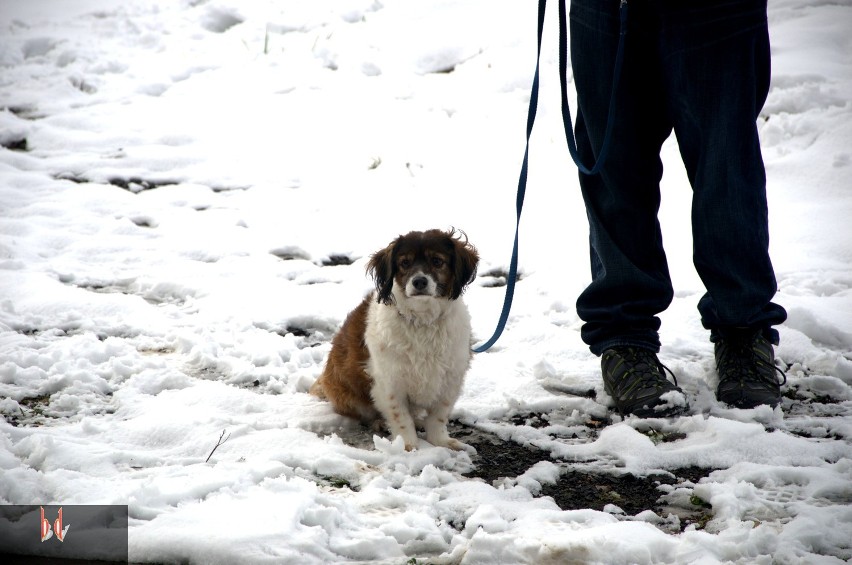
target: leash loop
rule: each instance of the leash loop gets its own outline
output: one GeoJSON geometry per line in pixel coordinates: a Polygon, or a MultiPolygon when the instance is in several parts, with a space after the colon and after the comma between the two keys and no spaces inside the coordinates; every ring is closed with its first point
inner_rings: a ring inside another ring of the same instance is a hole
{"type": "Polygon", "coordinates": [[[523,160],[518,182],[516,205],[517,220],[514,241],[503,306],[497,326],[493,335],[485,343],[473,348],[474,353],[480,353],[489,349],[498,340],[504,329],[511,309],[517,275],[519,232],[520,222],[527,181],[529,150],[530,139],[536,115],[539,91],[539,74],[542,40],[545,17],[546,0],[539,0],[538,10],[536,66],[531,90],[526,131],[526,142],[523,160]]]}
{"type": "MultiPolygon", "coordinates": [[[[627,15],[627,0],[621,0],[619,9],[620,23],[619,41],[614,66],[612,88],[603,144],[595,162],[590,169],[581,164],[577,151],[567,94],[567,13],[565,0],[559,0],[559,65],[563,123],[571,157],[581,172],[590,175],[597,174],[602,167],[609,152],[615,113],[615,97],[621,72],[626,31],[627,15]]],[[[484,352],[496,343],[505,328],[511,308],[517,275],[519,234],[520,222],[527,182],[530,139],[536,115],[539,93],[539,82],[542,41],[546,7],[546,0],[539,0],[538,8],[536,65],[531,90],[527,121],[525,150],[518,182],[516,205],[517,218],[513,248],[507,280],[503,307],[494,333],[486,342],[471,349],[476,353],[484,352]]]]}
{"type": "Polygon", "coordinates": [[[567,19],[566,4],[565,0],[559,0],[559,65],[563,123],[570,156],[582,174],[594,175],[600,172],[609,153],[613,129],[615,121],[616,97],[623,63],[625,38],[627,31],[627,15],[628,9],[627,0],[621,0],[619,8],[619,39],[613,71],[612,83],[605,132],[601,148],[596,160],[591,168],[587,168],[581,161],[578,154],[568,99],[567,76],[567,19]]]}

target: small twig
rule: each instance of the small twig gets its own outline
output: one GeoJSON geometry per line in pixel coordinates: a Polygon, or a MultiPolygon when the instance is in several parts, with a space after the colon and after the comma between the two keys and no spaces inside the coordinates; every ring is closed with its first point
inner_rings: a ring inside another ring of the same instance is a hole
{"type": "Polygon", "coordinates": [[[230,436],[230,432],[226,438],[225,436],[225,430],[223,430],[217,443],[212,450],[205,461],[206,464],[209,460],[218,447],[227,441],[230,436]]]}
{"type": "Polygon", "coordinates": [[[265,33],[264,42],[263,53],[264,55],[268,55],[269,40],[269,25],[267,21],[267,23],[265,33]]]}

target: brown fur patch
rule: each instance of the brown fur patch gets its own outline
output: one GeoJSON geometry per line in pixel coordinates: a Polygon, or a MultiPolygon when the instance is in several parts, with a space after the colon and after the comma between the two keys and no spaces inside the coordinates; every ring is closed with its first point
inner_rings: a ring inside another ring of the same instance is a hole
{"type": "Polygon", "coordinates": [[[341,329],[335,336],[323,373],[309,391],[316,396],[327,399],[331,402],[337,412],[343,415],[359,419],[365,423],[371,423],[378,417],[370,396],[372,381],[364,369],[370,356],[363,339],[370,299],[366,297],[347,317],[341,329]]]}

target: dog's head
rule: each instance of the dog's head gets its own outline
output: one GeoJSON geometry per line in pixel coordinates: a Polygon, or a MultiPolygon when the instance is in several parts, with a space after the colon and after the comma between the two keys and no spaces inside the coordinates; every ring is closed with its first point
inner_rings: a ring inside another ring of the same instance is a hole
{"type": "Polygon", "coordinates": [[[475,278],[478,261],[478,254],[463,232],[458,233],[453,229],[446,231],[434,229],[423,232],[413,231],[398,237],[385,248],[372,255],[367,265],[367,270],[375,281],[378,301],[385,304],[393,303],[394,282],[406,298],[421,296],[455,300],[460,296],[468,284],[475,278]]]}

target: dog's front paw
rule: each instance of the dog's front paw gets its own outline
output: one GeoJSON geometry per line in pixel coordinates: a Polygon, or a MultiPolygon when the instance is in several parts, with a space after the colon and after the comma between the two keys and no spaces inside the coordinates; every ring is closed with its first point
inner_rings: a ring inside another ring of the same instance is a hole
{"type": "Polygon", "coordinates": [[[464,451],[474,456],[477,453],[474,447],[455,439],[451,438],[447,438],[445,441],[437,442],[433,444],[439,447],[445,447],[455,451],[464,451]]]}
{"type": "Polygon", "coordinates": [[[402,440],[406,452],[414,451],[418,448],[419,440],[416,434],[406,433],[408,430],[404,429],[403,433],[395,434],[392,433],[391,436],[396,438],[396,440],[402,440]]]}
{"type": "Polygon", "coordinates": [[[373,441],[377,451],[390,455],[397,456],[417,449],[418,444],[407,441],[400,435],[387,437],[383,437],[379,435],[373,435],[373,441]]]}
{"type": "Polygon", "coordinates": [[[444,446],[455,451],[461,451],[468,446],[462,442],[458,440],[450,438],[451,439],[447,440],[444,446]]]}

